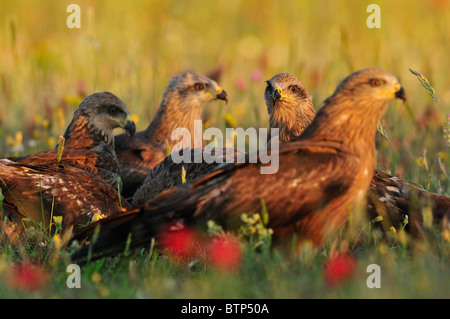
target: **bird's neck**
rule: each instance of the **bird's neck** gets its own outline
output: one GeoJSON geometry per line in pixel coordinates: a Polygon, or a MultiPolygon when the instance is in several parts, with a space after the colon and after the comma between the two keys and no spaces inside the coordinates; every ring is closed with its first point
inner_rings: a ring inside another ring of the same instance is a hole
{"type": "MultiPolygon", "coordinates": [[[[195,120],[201,120],[202,114],[202,107],[193,105],[194,106],[184,105],[182,106],[178,104],[180,99],[168,97],[163,100],[154,118],[146,130],[145,133],[148,138],[158,144],[167,144],[172,148],[174,145],[193,148],[198,145],[193,144],[195,140],[202,141],[202,126],[199,127],[199,123],[196,124],[195,120]],[[183,139],[183,145],[178,145],[179,141],[179,133],[172,141],[172,134],[176,128],[184,128],[188,130],[190,134],[190,140],[183,139]]],[[[203,141],[201,147],[204,144],[203,141]]]]}
{"type": "Polygon", "coordinates": [[[315,110],[311,102],[301,107],[295,108],[289,107],[285,107],[281,106],[276,108],[270,115],[270,128],[279,128],[279,142],[282,143],[288,142],[302,134],[303,132],[313,120],[315,116],[315,110]]]}
{"type": "Polygon", "coordinates": [[[304,140],[319,141],[328,141],[336,143],[340,145],[348,151],[364,160],[369,166],[375,166],[376,162],[376,158],[375,139],[377,126],[381,119],[387,107],[386,103],[380,101],[378,106],[375,101],[368,105],[356,105],[351,101],[340,101],[329,99],[326,104],[317,114],[314,120],[300,138],[304,140]]]}
{"type": "Polygon", "coordinates": [[[94,125],[89,123],[88,119],[83,115],[75,115],[72,121],[69,125],[64,134],[65,142],[65,147],[70,148],[75,148],[79,149],[83,148],[93,150],[101,148],[103,151],[103,148],[107,149],[109,148],[114,149],[114,141],[113,134],[112,130],[107,132],[98,128],[94,125]]]}

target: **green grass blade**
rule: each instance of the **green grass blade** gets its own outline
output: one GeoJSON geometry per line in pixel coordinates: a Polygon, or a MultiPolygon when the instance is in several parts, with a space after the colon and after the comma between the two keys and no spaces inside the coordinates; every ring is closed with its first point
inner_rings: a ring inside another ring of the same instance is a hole
{"type": "Polygon", "coordinates": [[[421,73],[410,68],[409,67],[409,71],[414,75],[415,75],[422,85],[429,93],[432,98],[435,102],[438,102],[435,94],[435,90],[431,85],[427,78],[424,77],[421,73]]]}

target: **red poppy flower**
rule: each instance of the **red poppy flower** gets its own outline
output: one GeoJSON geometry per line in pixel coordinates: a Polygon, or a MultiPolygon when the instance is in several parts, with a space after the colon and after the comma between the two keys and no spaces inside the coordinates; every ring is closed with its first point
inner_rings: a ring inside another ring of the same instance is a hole
{"type": "Polygon", "coordinates": [[[325,265],[325,281],[328,286],[332,286],[343,283],[353,277],[355,273],[356,269],[356,259],[352,255],[348,254],[342,254],[330,258],[325,265]]]}
{"type": "Polygon", "coordinates": [[[48,275],[46,271],[41,267],[29,262],[19,264],[14,267],[11,276],[8,281],[10,286],[15,289],[27,291],[35,291],[44,288],[48,281],[48,275]]]}
{"type": "Polygon", "coordinates": [[[231,237],[221,237],[215,238],[209,246],[208,253],[209,259],[212,266],[217,269],[223,271],[233,271],[239,268],[242,258],[242,251],[238,241],[230,236],[231,237]]]}
{"type": "Polygon", "coordinates": [[[160,243],[161,247],[167,251],[171,256],[182,258],[188,258],[192,256],[194,252],[195,248],[195,243],[197,239],[195,233],[192,229],[186,228],[181,228],[183,229],[175,230],[168,229],[163,232],[160,238],[160,243]]]}

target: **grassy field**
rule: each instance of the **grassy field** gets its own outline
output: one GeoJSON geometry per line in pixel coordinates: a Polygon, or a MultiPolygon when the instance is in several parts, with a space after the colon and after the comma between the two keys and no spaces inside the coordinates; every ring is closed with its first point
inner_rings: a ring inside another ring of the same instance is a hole
{"type": "MultiPolygon", "coordinates": [[[[405,88],[408,100],[405,104],[394,102],[382,122],[388,138],[378,137],[378,168],[422,185],[426,190],[450,196],[450,0],[344,1],[265,1],[259,0],[193,1],[145,0],[122,1],[81,0],[75,1],[46,0],[26,1],[3,0],[0,5],[0,152],[3,158],[53,148],[83,97],[96,91],[109,90],[124,100],[133,114],[139,130],[145,128],[151,120],[170,77],[188,69],[205,74],[220,70],[219,84],[230,94],[229,104],[213,102],[204,112],[209,124],[224,129],[231,122],[240,127],[267,127],[268,121],[263,96],[265,81],[277,73],[288,72],[299,77],[311,93],[317,110],[346,75],[360,68],[380,67],[397,76],[405,88]],[[74,1],[81,7],[81,29],[68,29],[66,7],[74,1]],[[381,29],[368,29],[366,8],[372,2],[381,6],[381,29]],[[435,91],[436,102],[410,69],[418,71],[429,80],[435,91]]],[[[126,257],[104,260],[81,267],[81,289],[69,289],[66,285],[70,249],[60,248],[58,238],[48,238],[41,234],[42,243],[15,251],[6,243],[0,244],[0,298],[430,298],[450,298],[450,232],[428,222],[424,241],[414,242],[403,229],[374,230],[377,221],[367,222],[358,236],[362,241],[355,246],[345,238],[338,238],[316,251],[306,245],[298,257],[287,257],[276,252],[269,253],[267,239],[257,253],[250,242],[241,232],[239,266],[231,271],[216,269],[208,258],[200,253],[188,261],[176,262],[154,248],[131,253],[126,257]],[[344,273],[336,284],[329,282],[329,266],[337,252],[342,250],[353,253],[344,264],[344,273]],[[381,265],[381,289],[368,289],[366,267],[371,264],[381,265]]]]}

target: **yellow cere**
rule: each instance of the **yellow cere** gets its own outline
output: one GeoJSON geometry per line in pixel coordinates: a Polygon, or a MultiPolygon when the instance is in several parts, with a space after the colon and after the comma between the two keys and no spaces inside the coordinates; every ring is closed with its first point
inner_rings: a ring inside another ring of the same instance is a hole
{"type": "Polygon", "coordinates": [[[287,99],[292,99],[291,97],[284,95],[282,90],[281,88],[277,88],[277,90],[281,96],[280,99],[280,100],[287,99]]]}
{"type": "Polygon", "coordinates": [[[393,86],[394,92],[398,92],[401,88],[401,85],[398,83],[394,83],[393,86]]]}

